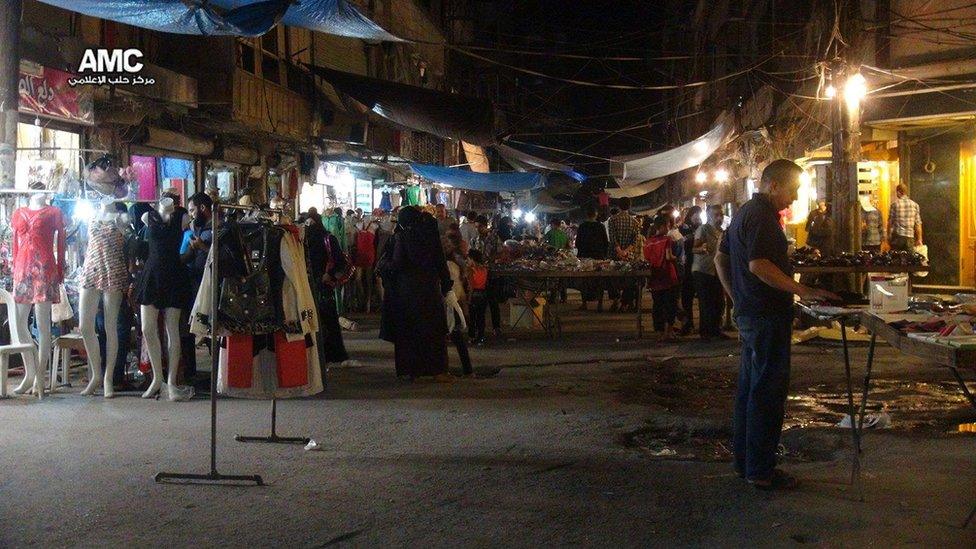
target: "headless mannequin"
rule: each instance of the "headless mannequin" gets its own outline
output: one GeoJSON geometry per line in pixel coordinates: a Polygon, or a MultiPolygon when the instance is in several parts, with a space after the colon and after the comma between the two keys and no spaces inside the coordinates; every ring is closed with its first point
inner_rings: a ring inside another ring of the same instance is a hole
{"type": "MultiPolygon", "coordinates": [[[[80,292],[79,313],[79,321],[91,372],[91,380],[81,394],[86,396],[93,395],[99,387],[104,387],[104,398],[114,398],[113,377],[119,345],[117,330],[117,325],[123,292],[119,290],[102,291],[96,288],[82,288],[80,292]],[[95,328],[95,320],[100,299],[104,302],[104,323],[106,338],[106,367],[103,379],[101,369],[101,351],[95,328]]],[[[94,220],[123,224],[127,221],[113,210],[114,201],[108,201],[103,203],[100,211],[94,220]]]]}
{"type": "MultiPolygon", "coordinates": [[[[22,394],[32,390],[39,399],[43,398],[46,372],[51,358],[52,348],[51,321],[52,306],[51,302],[38,302],[34,303],[16,303],[18,329],[23,329],[22,333],[29,333],[27,326],[28,318],[32,306],[34,310],[38,332],[39,360],[35,366],[29,360],[25,365],[25,376],[20,385],[14,389],[14,394],[22,394]]],[[[29,203],[29,208],[34,211],[42,209],[48,206],[46,194],[39,193],[31,196],[29,203]]],[[[56,256],[56,260],[63,266],[64,258],[56,256]]]]}
{"type": "MultiPolygon", "coordinates": [[[[140,305],[142,331],[152,367],[153,378],[149,388],[143,393],[142,398],[152,398],[162,389],[163,383],[162,349],[158,329],[159,309],[151,305],[140,305]]],[[[167,338],[167,354],[169,362],[169,369],[167,379],[167,399],[173,401],[189,399],[188,394],[181,392],[177,386],[178,365],[181,354],[181,347],[179,323],[182,309],[174,308],[166,308],[164,312],[164,321],[167,338]]],[[[164,198],[159,201],[157,210],[164,221],[168,222],[174,214],[174,202],[168,198],[164,198]]],[[[189,225],[189,215],[184,215],[180,226],[185,230],[189,225]]],[[[143,223],[148,224],[150,215],[146,213],[142,218],[143,223]]]]}

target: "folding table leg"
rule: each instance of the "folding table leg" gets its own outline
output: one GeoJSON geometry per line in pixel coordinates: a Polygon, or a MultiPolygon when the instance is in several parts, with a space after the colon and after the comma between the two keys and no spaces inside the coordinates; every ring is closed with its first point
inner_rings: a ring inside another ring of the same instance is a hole
{"type": "Polygon", "coordinates": [[[974,409],[976,409],[976,397],[971,393],[966,384],[964,380],[956,367],[950,367],[950,369],[957,381],[963,393],[967,398],[974,409]]]}
{"type": "Polygon", "coordinates": [[[866,410],[866,404],[868,397],[874,357],[877,335],[872,333],[870,341],[865,373],[864,377],[862,394],[858,419],[857,424],[857,429],[860,437],[863,428],[863,423],[866,410]]]}
{"type": "Polygon", "coordinates": [[[851,484],[854,484],[859,475],[860,469],[860,434],[857,428],[857,417],[853,394],[853,386],[847,335],[846,331],[847,327],[845,322],[842,318],[840,322],[843,347],[843,351],[847,386],[849,415],[853,442],[853,450],[851,480],[851,484]]]}

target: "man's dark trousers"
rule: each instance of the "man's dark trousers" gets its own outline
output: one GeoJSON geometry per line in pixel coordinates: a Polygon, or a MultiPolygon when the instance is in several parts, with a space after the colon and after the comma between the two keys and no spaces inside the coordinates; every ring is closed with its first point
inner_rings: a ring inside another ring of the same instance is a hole
{"type": "Polygon", "coordinates": [[[890,240],[890,246],[892,250],[901,251],[914,251],[914,242],[911,238],[900,235],[893,235],[890,240]]]}
{"type": "Polygon", "coordinates": [[[776,452],[780,439],[789,384],[790,359],[792,328],[792,314],[750,316],[738,315],[736,319],[742,344],[742,353],[733,421],[733,443],[736,469],[751,479],[768,478],[776,464],[776,452]]]}

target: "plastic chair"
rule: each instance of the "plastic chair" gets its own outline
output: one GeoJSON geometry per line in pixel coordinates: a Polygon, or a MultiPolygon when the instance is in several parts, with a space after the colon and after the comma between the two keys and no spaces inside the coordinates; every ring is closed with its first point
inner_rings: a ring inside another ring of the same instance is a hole
{"type": "MultiPolygon", "coordinates": [[[[8,322],[10,337],[10,343],[6,345],[0,345],[0,398],[7,397],[7,386],[9,354],[20,354],[25,365],[29,364],[33,365],[33,369],[36,373],[38,364],[37,349],[31,337],[26,333],[26,329],[22,330],[18,327],[16,306],[13,296],[4,289],[0,288],[0,297],[6,306],[8,317],[8,322]]],[[[43,371],[37,374],[44,375],[43,371]]]]}
{"type": "MultiPolygon", "coordinates": [[[[61,384],[70,387],[70,360],[72,351],[81,351],[85,350],[83,339],[80,334],[70,333],[55,338],[54,345],[50,367],[50,384],[49,389],[53,392],[57,386],[57,374],[59,365],[61,369],[61,384]]],[[[87,364],[83,366],[87,368],[87,364]]]]}

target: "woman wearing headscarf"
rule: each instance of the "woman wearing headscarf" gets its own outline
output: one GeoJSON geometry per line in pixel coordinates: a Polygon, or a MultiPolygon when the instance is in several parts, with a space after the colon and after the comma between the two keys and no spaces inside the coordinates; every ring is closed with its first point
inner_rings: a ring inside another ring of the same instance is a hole
{"type": "Polygon", "coordinates": [[[327,364],[348,361],[348,355],[343,342],[336,302],[336,292],[332,283],[347,267],[339,240],[323,226],[322,219],[318,213],[310,211],[307,215],[305,236],[308,262],[312,288],[318,307],[318,314],[320,321],[319,340],[318,345],[324,380],[327,364]]]}
{"type": "Polygon", "coordinates": [[[396,232],[386,247],[377,267],[382,277],[385,290],[382,313],[380,337],[395,344],[396,375],[409,377],[434,376],[437,381],[449,381],[447,346],[448,327],[444,296],[451,290],[452,283],[434,217],[414,207],[408,207],[400,210],[396,232]]]}

